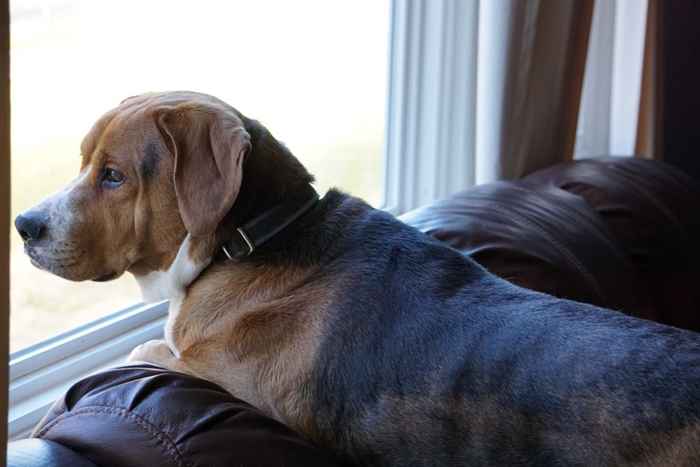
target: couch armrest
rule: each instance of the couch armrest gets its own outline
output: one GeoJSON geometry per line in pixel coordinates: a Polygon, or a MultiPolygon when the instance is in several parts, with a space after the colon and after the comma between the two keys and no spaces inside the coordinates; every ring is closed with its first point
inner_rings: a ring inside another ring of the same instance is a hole
{"type": "Polygon", "coordinates": [[[86,458],[80,456],[66,447],[58,443],[40,439],[32,438],[9,442],[7,450],[7,463],[8,467],[98,467],[86,458]]]}
{"type": "Polygon", "coordinates": [[[333,458],[282,424],[265,416],[249,404],[234,398],[219,386],[197,378],[148,365],[134,365],[111,369],[88,377],[72,386],[54,405],[46,416],[34,430],[33,437],[60,443],[100,466],[179,466],[204,465],[213,467],[234,465],[277,466],[336,466],[333,458]]]}

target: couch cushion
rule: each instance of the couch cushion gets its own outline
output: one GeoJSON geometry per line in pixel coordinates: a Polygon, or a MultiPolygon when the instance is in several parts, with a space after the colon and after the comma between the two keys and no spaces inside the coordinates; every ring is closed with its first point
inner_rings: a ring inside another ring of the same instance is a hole
{"type": "Polygon", "coordinates": [[[80,456],[66,447],[58,443],[40,439],[32,438],[9,442],[7,449],[7,467],[98,467],[86,458],[80,456]]]}
{"type": "Polygon", "coordinates": [[[544,184],[536,186],[515,182],[497,182],[475,187],[423,208],[404,214],[402,220],[424,232],[439,239],[469,255],[493,273],[518,285],[557,296],[619,310],[647,319],[655,319],[649,297],[639,281],[638,273],[612,235],[604,221],[584,199],[561,189],[544,184]]]}
{"type": "Polygon", "coordinates": [[[644,289],[650,293],[657,321],[676,326],[700,331],[700,270],[698,263],[700,259],[700,187],[692,179],[676,168],[662,162],[620,157],[589,159],[562,164],[530,174],[524,181],[540,188],[559,188],[585,199],[605,223],[627,259],[637,270],[644,289]]]}
{"type": "Polygon", "coordinates": [[[700,187],[678,169],[664,163],[631,158],[609,157],[574,161],[538,171],[518,181],[500,182],[478,186],[402,216],[404,221],[470,255],[492,272],[521,286],[562,297],[620,310],[632,315],[700,332],[700,249],[700,187]]]}
{"type": "Polygon", "coordinates": [[[233,397],[219,386],[197,378],[148,365],[135,365],[112,369],[90,376],[72,386],[63,397],[57,401],[33,433],[35,437],[60,443],[101,466],[248,466],[327,466],[336,465],[331,456],[305,440],[282,424],[270,419],[248,404],[233,397]]]}

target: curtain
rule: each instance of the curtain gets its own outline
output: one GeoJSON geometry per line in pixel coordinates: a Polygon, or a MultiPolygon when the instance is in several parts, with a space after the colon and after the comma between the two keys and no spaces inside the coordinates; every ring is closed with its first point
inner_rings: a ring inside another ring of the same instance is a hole
{"type": "Polygon", "coordinates": [[[477,92],[476,167],[478,183],[521,177],[536,170],[573,157],[580,98],[582,88],[588,41],[593,11],[593,0],[490,0],[480,3],[479,59],[477,92]]]}
{"type": "Polygon", "coordinates": [[[660,61],[659,50],[660,31],[659,0],[648,0],[647,19],[646,27],[639,111],[635,152],[636,157],[648,159],[662,159],[662,132],[661,117],[662,113],[661,88],[661,79],[662,75],[659,71],[660,61]]]}

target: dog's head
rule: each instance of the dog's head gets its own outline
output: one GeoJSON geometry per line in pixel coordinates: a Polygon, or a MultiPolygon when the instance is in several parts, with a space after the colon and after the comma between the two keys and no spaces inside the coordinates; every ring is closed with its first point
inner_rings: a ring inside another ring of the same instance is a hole
{"type": "Polygon", "coordinates": [[[128,270],[138,276],[169,269],[187,235],[195,239],[212,237],[222,220],[232,208],[241,188],[243,163],[251,147],[250,136],[243,123],[244,117],[223,102],[210,96],[186,92],[141,95],[127,99],[100,118],[84,139],[81,146],[82,160],[79,176],[65,188],[17,217],[15,224],[25,243],[25,250],[34,265],[70,280],[109,280],[128,270]]]}

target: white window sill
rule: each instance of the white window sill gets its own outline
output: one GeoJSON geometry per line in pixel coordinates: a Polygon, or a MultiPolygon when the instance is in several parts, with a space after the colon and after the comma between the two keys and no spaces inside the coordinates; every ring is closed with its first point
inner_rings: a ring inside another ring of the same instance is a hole
{"type": "Polygon", "coordinates": [[[162,338],[168,307],[167,301],[148,305],[140,304],[112,314],[12,354],[10,358],[10,376],[8,426],[8,436],[10,440],[26,436],[43,417],[53,402],[59,397],[75,382],[96,371],[123,363],[134,347],[148,340],[162,338]]]}

